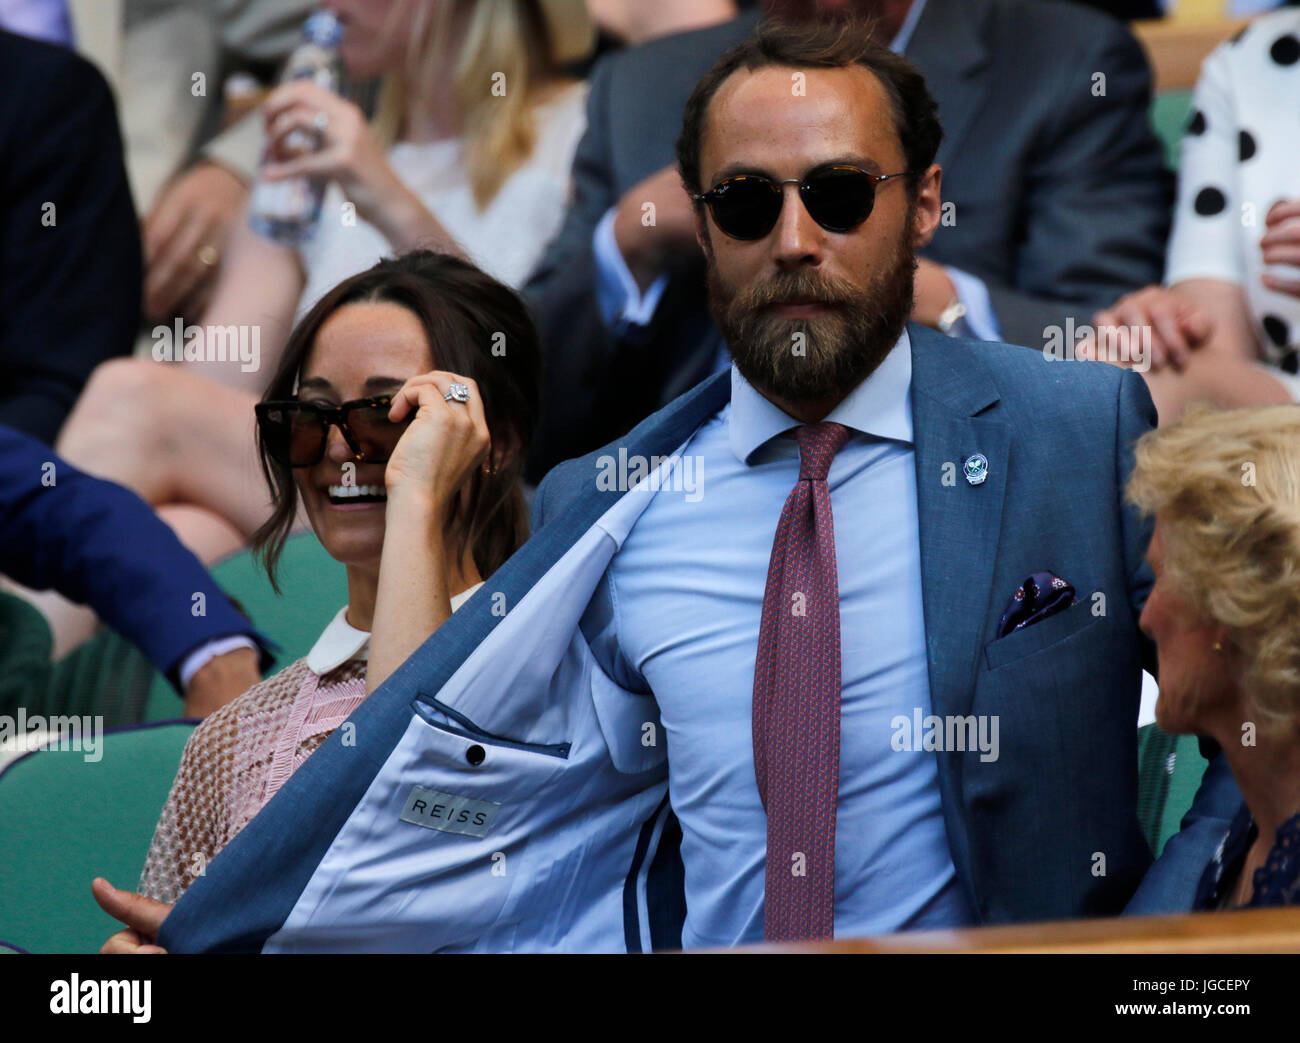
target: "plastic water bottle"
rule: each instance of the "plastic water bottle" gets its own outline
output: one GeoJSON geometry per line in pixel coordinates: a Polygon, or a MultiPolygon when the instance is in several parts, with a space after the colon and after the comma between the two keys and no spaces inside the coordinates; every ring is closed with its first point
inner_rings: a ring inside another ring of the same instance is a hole
{"type": "MultiPolygon", "coordinates": [[[[252,190],[250,201],[250,225],[262,236],[290,246],[296,246],[311,238],[317,224],[328,179],[323,177],[302,177],[270,182],[259,176],[252,190]]],[[[308,18],[303,27],[302,40],[290,57],[280,82],[308,79],[331,92],[341,93],[341,67],[337,51],[344,27],[330,11],[317,11],[308,18]]],[[[316,132],[295,130],[287,135],[273,155],[271,142],[267,146],[261,161],[263,166],[269,161],[284,161],[320,147],[320,136],[316,132]]]]}

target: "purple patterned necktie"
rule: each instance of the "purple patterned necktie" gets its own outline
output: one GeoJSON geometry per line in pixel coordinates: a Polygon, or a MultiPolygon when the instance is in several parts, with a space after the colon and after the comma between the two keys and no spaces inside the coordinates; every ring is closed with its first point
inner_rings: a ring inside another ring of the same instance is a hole
{"type": "Polygon", "coordinates": [[[753,703],[753,743],[757,785],[767,817],[764,936],[769,941],[832,937],[834,922],[834,860],[840,736],[841,661],[838,586],[831,505],[826,478],[832,460],[851,432],[840,424],[826,422],[795,428],[793,436],[800,446],[800,475],[787,499],[776,530],[764,596],[756,660],[753,703]]]}

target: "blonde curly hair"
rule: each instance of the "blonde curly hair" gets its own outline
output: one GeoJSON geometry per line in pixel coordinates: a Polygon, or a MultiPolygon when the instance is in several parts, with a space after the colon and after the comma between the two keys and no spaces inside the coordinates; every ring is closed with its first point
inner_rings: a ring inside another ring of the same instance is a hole
{"type": "Polygon", "coordinates": [[[1300,405],[1224,410],[1202,405],[1190,408],[1178,423],[1146,433],[1136,444],[1134,469],[1128,485],[1127,497],[1147,516],[1155,516],[1161,524],[1162,568],[1169,582],[1203,621],[1220,624],[1242,654],[1245,667],[1241,683],[1265,716],[1294,721],[1300,716],[1300,405]]]}

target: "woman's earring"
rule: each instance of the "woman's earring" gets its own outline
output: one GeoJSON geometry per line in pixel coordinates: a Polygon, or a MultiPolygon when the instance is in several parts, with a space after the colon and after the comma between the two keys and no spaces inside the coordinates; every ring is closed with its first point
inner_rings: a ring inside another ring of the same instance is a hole
{"type": "Polygon", "coordinates": [[[1222,653],[1223,649],[1221,642],[1216,641],[1213,646],[1214,651],[1217,653],[1222,653]]]}

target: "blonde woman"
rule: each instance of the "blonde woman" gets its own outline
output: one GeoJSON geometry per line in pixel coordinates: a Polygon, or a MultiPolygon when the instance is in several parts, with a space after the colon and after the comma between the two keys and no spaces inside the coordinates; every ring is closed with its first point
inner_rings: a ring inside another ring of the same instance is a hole
{"type": "MultiPolygon", "coordinates": [[[[566,211],[572,156],[585,125],[585,85],[564,77],[559,69],[591,46],[592,32],[582,0],[331,0],[324,4],[345,26],[340,55],[350,77],[383,80],[379,110],[372,125],[355,105],[305,81],[280,86],[266,101],[267,133],[273,147],[298,128],[324,129],[320,150],[276,165],[269,173],[282,178],[308,173],[331,180],[315,238],[297,251],[260,238],[242,221],[226,246],[221,278],[201,325],[256,329],[260,345],[259,366],[246,373],[239,362],[157,363],[151,360],[116,360],[97,369],[59,439],[59,449],[74,465],[133,488],[171,523],[184,543],[207,563],[246,545],[271,510],[257,472],[250,410],[295,323],[327,289],[389,254],[421,246],[461,255],[510,287],[523,282],[566,211]]],[[[89,633],[86,618],[47,601],[41,605],[56,632],[56,647],[63,652],[89,633]]]]}
{"type": "MultiPolygon", "coordinates": [[[[1158,645],[1160,690],[1155,715],[1162,729],[1177,734],[1197,734],[1217,740],[1244,798],[1208,865],[1195,867],[1200,877],[1192,908],[1207,909],[1300,904],[1300,407],[1284,406],[1218,412],[1197,405],[1178,423],[1146,435],[1138,442],[1128,496],[1156,522],[1148,555],[1156,580],[1140,620],[1141,627],[1158,645]]],[[[1160,861],[1180,857],[1173,838],[1160,861]]],[[[1152,873],[1169,873],[1159,863],[1152,873]]]]}

